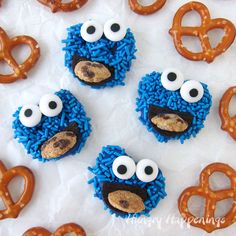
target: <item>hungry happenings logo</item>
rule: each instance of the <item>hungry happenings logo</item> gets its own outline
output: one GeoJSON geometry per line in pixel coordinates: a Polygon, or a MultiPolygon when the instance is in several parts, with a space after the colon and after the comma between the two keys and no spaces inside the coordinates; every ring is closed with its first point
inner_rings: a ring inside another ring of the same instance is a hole
{"type": "Polygon", "coordinates": [[[192,224],[196,224],[207,225],[209,224],[214,225],[219,228],[221,224],[225,223],[225,218],[223,217],[216,217],[218,218],[210,217],[207,218],[203,217],[191,217],[187,219],[186,220],[178,215],[171,214],[173,215],[168,215],[165,217],[152,217],[130,218],[126,219],[126,223],[128,224],[137,225],[145,225],[149,227],[157,226],[158,229],[164,229],[166,225],[178,225],[181,229],[190,228],[192,224]]]}

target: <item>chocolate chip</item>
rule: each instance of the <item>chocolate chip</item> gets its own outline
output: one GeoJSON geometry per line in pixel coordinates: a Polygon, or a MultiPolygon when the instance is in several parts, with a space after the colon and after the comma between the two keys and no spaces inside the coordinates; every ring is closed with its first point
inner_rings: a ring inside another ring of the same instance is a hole
{"type": "Polygon", "coordinates": [[[70,140],[66,139],[61,139],[59,140],[53,144],[54,149],[55,148],[59,147],[60,149],[64,149],[66,147],[70,144],[70,140]]]}
{"type": "Polygon", "coordinates": [[[81,69],[81,70],[83,74],[83,76],[88,77],[86,78],[93,79],[91,78],[95,77],[95,73],[93,71],[89,70],[90,69],[86,66],[83,66],[81,69]]]}
{"type": "Polygon", "coordinates": [[[119,202],[121,207],[124,208],[128,208],[129,206],[129,202],[125,200],[120,200],[119,202]]]}

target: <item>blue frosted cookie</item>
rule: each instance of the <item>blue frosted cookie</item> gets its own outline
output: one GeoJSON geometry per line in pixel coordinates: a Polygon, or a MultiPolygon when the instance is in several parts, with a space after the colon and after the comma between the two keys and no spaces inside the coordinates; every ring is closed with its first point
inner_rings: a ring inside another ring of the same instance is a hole
{"type": "Polygon", "coordinates": [[[148,131],[152,132],[159,142],[167,142],[170,140],[178,140],[182,143],[191,136],[195,137],[204,126],[204,123],[212,105],[212,98],[207,85],[193,80],[185,80],[181,72],[176,69],[172,68],[166,70],[162,73],[154,72],[143,77],[139,84],[138,92],[137,105],[136,111],[141,113],[140,114],[139,120],[147,127],[148,131]]]}
{"type": "Polygon", "coordinates": [[[45,94],[40,100],[39,104],[30,104],[22,106],[15,112],[13,116],[15,120],[13,121],[14,137],[19,141],[17,142],[22,143],[28,154],[30,154],[35,159],[37,159],[43,162],[54,160],[58,160],[69,155],[73,155],[80,152],[90,134],[91,130],[90,119],[87,117],[83,107],[77,99],[67,90],[61,90],[53,94],[45,94]]]}
{"type": "Polygon", "coordinates": [[[129,71],[131,66],[132,60],[135,59],[136,45],[133,33],[128,29],[118,20],[113,19],[106,22],[104,26],[94,20],[90,20],[82,24],[75,25],[68,28],[68,38],[62,41],[66,45],[63,49],[65,52],[65,65],[73,75],[76,78],[84,84],[89,85],[94,88],[98,88],[111,87],[119,85],[124,85],[124,81],[127,71],[129,71]]]}
{"type": "Polygon", "coordinates": [[[137,164],[125,151],[125,150],[118,146],[105,146],[102,150],[96,160],[96,166],[88,168],[95,176],[88,183],[93,185],[95,192],[95,196],[103,201],[105,205],[105,209],[109,209],[110,213],[122,218],[139,217],[143,215],[148,216],[150,211],[155,208],[156,208],[160,200],[165,198],[166,194],[165,189],[165,180],[160,169],[154,161],[147,159],[140,160],[137,164]]]}

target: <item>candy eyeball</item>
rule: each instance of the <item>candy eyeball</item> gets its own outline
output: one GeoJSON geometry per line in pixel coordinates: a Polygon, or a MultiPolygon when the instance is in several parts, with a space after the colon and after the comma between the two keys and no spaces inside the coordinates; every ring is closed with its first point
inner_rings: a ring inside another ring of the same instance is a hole
{"type": "Polygon", "coordinates": [[[120,41],[126,36],[127,30],[127,29],[121,21],[117,19],[112,19],[108,21],[107,21],[104,26],[104,33],[107,39],[108,39],[115,42],[120,41]]]}
{"type": "Polygon", "coordinates": [[[103,33],[103,29],[102,25],[97,22],[93,20],[89,20],[82,25],[81,30],[81,37],[87,42],[88,42],[92,43],[97,41],[102,38],[103,33]]]}
{"type": "Polygon", "coordinates": [[[134,160],[128,156],[121,156],[117,158],[113,161],[112,168],[113,172],[117,178],[122,179],[124,180],[129,179],[134,175],[136,170],[136,166],[134,160]]]}
{"type": "Polygon", "coordinates": [[[193,80],[192,80],[185,82],[182,86],[180,92],[182,98],[187,102],[191,103],[195,103],[199,101],[200,101],[204,94],[204,90],[202,84],[200,82],[193,80]]]}
{"type": "Polygon", "coordinates": [[[139,161],[137,165],[136,172],[136,174],[139,180],[146,183],[154,181],[157,177],[159,170],[157,164],[153,161],[148,159],[144,159],[140,161],[139,161]]]}
{"type": "Polygon", "coordinates": [[[31,128],[36,126],[40,123],[42,116],[42,115],[38,106],[34,105],[26,105],[22,107],[20,111],[19,118],[20,122],[26,127],[27,127],[31,128]]]}
{"type": "Polygon", "coordinates": [[[179,89],[180,89],[184,82],[184,77],[182,73],[177,69],[173,68],[169,68],[164,71],[161,76],[161,82],[164,88],[171,91],[175,91],[179,89]]]}
{"type": "Polygon", "coordinates": [[[40,100],[39,107],[42,114],[48,117],[54,117],[58,115],[59,115],[63,108],[63,104],[61,100],[57,95],[53,94],[45,94],[40,100]]]}

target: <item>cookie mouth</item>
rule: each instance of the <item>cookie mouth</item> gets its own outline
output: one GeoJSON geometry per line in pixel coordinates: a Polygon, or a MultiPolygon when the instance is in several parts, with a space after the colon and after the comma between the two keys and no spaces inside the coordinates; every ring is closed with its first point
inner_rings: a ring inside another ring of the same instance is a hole
{"type": "Polygon", "coordinates": [[[100,85],[104,84],[110,80],[114,77],[114,68],[111,67],[104,63],[100,62],[92,61],[86,58],[75,55],[73,58],[72,62],[72,66],[74,73],[78,79],[86,84],[91,85],[100,85]]]}
{"type": "Polygon", "coordinates": [[[138,186],[133,186],[124,184],[116,183],[103,183],[102,190],[103,199],[106,205],[112,210],[117,213],[122,214],[132,214],[139,213],[145,210],[145,206],[144,202],[147,200],[148,196],[147,192],[145,189],[141,188],[138,186]]]}
{"type": "Polygon", "coordinates": [[[45,159],[52,159],[59,158],[70,153],[74,149],[79,145],[81,137],[80,131],[77,123],[76,122],[72,122],[65,128],[57,133],[52,137],[44,142],[41,146],[41,156],[45,159]]]}
{"type": "Polygon", "coordinates": [[[193,116],[190,113],[186,112],[181,112],[169,109],[170,108],[164,108],[152,105],[150,105],[148,115],[149,121],[152,125],[153,128],[162,135],[167,136],[176,136],[180,135],[184,133],[189,129],[191,125],[193,120],[193,116]]]}

